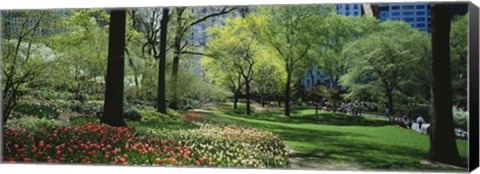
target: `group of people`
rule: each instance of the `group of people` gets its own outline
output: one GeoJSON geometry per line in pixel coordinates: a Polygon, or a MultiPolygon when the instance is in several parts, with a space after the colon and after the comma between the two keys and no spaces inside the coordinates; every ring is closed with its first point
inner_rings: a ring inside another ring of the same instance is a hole
{"type": "Polygon", "coordinates": [[[402,117],[389,117],[390,122],[393,122],[395,126],[396,125],[403,128],[413,129],[412,126],[414,122],[418,123],[418,127],[421,131],[422,129],[422,125],[425,121],[423,117],[420,115],[414,120],[412,120],[408,117],[405,115],[402,117]]]}
{"type": "Polygon", "coordinates": [[[336,108],[331,106],[324,106],[323,109],[330,112],[337,112],[347,114],[358,115],[362,115],[362,110],[364,110],[365,106],[364,108],[365,103],[362,101],[361,103],[359,100],[355,100],[357,101],[347,103],[343,103],[343,102],[337,107],[336,108]]]}

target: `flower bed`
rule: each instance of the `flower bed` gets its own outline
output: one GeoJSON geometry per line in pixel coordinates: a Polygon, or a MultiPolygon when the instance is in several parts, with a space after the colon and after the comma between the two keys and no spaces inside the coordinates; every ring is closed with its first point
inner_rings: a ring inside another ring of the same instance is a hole
{"type": "Polygon", "coordinates": [[[44,129],[39,133],[32,133],[27,130],[23,131],[19,131],[12,129],[4,132],[6,146],[3,159],[7,162],[26,162],[69,163],[122,164],[147,164],[173,166],[181,166],[185,165],[194,166],[215,166],[215,163],[210,160],[208,156],[202,155],[174,139],[165,140],[158,138],[146,138],[133,135],[131,128],[119,128],[91,123],[85,123],[80,126],[67,127],[49,130],[44,129]]]}
{"type": "Polygon", "coordinates": [[[212,161],[219,166],[226,167],[250,167],[259,168],[282,167],[286,167],[288,164],[287,152],[286,147],[277,136],[270,132],[253,129],[246,129],[238,126],[226,127],[221,127],[214,125],[202,123],[196,123],[200,128],[185,130],[167,130],[149,129],[148,132],[153,135],[168,139],[174,138],[180,142],[191,147],[200,153],[209,156],[212,161]]]}

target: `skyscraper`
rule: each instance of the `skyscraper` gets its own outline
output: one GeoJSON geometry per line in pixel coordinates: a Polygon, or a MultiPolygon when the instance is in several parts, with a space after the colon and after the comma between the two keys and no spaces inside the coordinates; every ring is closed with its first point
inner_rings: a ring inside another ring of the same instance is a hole
{"type": "Polygon", "coordinates": [[[398,21],[403,21],[409,24],[413,28],[430,33],[431,33],[431,25],[430,18],[431,14],[428,3],[390,3],[388,4],[379,4],[379,17],[382,22],[389,20],[398,21]]]}

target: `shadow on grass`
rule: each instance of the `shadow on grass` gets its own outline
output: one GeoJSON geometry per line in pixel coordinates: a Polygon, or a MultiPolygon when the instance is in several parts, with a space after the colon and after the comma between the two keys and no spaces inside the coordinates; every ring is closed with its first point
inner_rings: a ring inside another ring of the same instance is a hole
{"type": "MultiPolygon", "coordinates": [[[[306,129],[269,125],[262,126],[257,124],[256,127],[260,127],[267,129],[280,136],[283,141],[287,141],[294,144],[295,152],[289,155],[291,157],[298,157],[303,159],[308,163],[316,163],[327,160],[332,160],[342,162],[352,162],[359,165],[364,169],[384,169],[407,170],[459,170],[451,167],[426,165],[419,163],[426,158],[427,152],[420,149],[396,145],[381,145],[360,140],[349,139],[353,137],[357,138],[361,136],[366,136],[361,134],[332,131],[311,131],[306,129]]],[[[254,126],[252,122],[250,125],[254,126]]]]}
{"type": "MultiPolygon", "coordinates": [[[[458,171],[466,170],[443,165],[422,164],[422,161],[425,161],[428,151],[421,147],[415,147],[388,143],[388,139],[383,143],[376,141],[369,141],[377,137],[370,137],[369,135],[352,132],[329,130],[316,130],[272,124],[261,122],[239,120],[235,120],[237,123],[260,129],[268,130],[279,136],[293,151],[289,156],[292,158],[300,158],[295,165],[301,168],[310,168],[316,164],[321,167],[330,163],[343,163],[355,165],[362,169],[387,170],[432,170],[449,171],[453,170],[458,171]]],[[[219,117],[219,121],[227,119],[220,116],[209,115],[211,120],[219,117]]],[[[241,117],[249,117],[253,120],[251,116],[242,115],[241,117]]],[[[232,121],[230,118],[226,120],[232,121]]],[[[288,123],[296,123],[291,121],[288,123]]]]}
{"type": "Polygon", "coordinates": [[[288,117],[284,116],[282,112],[262,112],[254,113],[251,115],[247,115],[239,110],[230,110],[224,113],[234,116],[246,118],[254,118],[254,119],[286,123],[303,123],[324,124],[328,125],[349,126],[384,126],[391,125],[388,121],[384,120],[370,118],[359,116],[353,116],[344,114],[336,113],[332,113],[320,112],[318,115],[314,114],[303,114],[299,111],[292,112],[292,116],[288,117]]]}

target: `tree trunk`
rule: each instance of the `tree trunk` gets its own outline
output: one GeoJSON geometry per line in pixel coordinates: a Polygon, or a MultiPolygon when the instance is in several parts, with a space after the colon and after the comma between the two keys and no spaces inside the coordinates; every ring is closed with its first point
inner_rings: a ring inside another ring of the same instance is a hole
{"type": "Polygon", "coordinates": [[[238,91],[235,91],[234,94],[234,102],[233,109],[237,109],[238,97],[238,91]]]}
{"type": "Polygon", "coordinates": [[[171,82],[172,88],[172,98],[169,104],[169,107],[173,109],[178,109],[177,98],[177,84],[179,65],[179,61],[181,54],[181,44],[182,36],[181,38],[182,32],[182,26],[181,28],[182,22],[182,15],[183,11],[178,11],[183,9],[177,7],[177,13],[176,24],[177,26],[175,31],[174,44],[174,55],[172,65],[172,78],[171,82]]]}
{"type": "Polygon", "coordinates": [[[450,60],[450,48],[449,44],[450,22],[448,7],[448,5],[441,5],[437,4],[432,6],[432,71],[432,87],[431,91],[432,95],[432,105],[433,109],[430,127],[431,131],[430,136],[430,148],[428,156],[428,159],[449,164],[459,165],[463,164],[459,156],[456,144],[454,132],[452,108],[452,92],[450,60]]]}
{"type": "Polygon", "coordinates": [[[391,90],[388,90],[386,93],[388,102],[388,106],[387,107],[389,111],[389,114],[392,115],[394,114],[394,108],[393,99],[393,95],[391,90]]]}
{"type": "Polygon", "coordinates": [[[284,112],[285,116],[289,117],[290,115],[290,94],[291,86],[290,88],[291,84],[291,72],[287,71],[287,80],[285,92],[285,110],[284,112]]]}
{"type": "Polygon", "coordinates": [[[246,114],[249,115],[251,114],[250,101],[250,81],[248,79],[244,79],[246,80],[245,83],[246,87],[245,85],[246,89],[246,114]]]}
{"type": "Polygon", "coordinates": [[[112,10],[110,18],[109,36],[108,59],[106,81],[106,86],[104,108],[104,112],[101,118],[101,122],[112,126],[125,127],[126,125],[123,118],[123,101],[124,79],[124,60],[125,42],[126,10],[112,10]]]}
{"type": "Polygon", "coordinates": [[[166,58],[166,54],[167,36],[167,32],[169,17],[169,9],[167,8],[163,8],[163,14],[161,22],[161,26],[160,45],[160,54],[158,59],[159,61],[158,74],[157,101],[157,112],[161,112],[162,113],[167,114],[166,106],[165,85],[165,78],[166,58]]]}

